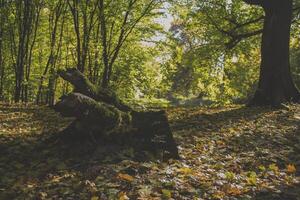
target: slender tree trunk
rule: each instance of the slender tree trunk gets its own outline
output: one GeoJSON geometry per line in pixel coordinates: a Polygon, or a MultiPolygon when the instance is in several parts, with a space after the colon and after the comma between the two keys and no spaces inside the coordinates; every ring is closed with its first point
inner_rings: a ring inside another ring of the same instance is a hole
{"type": "MultiPolygon", "coordinates": [[[[3,50],[3,30],[0,30],[0,100],[3,100],[3,91],[4,75],[4,66],[3,53],[2,48],[3,50]]],[[[2,25],[2,14],[1,16],[1,20],[0,25],[2,25]]]]}
{"type": "MultiPolygon", "coordinates": [[[[37,35],[38,25],[39,27],[40,13],[41,9],[40,5],[37,5],[36,12],[34,9],[33,11],[37,13],[31,13],[34,23],[33,28],[32,42],[31,41],[30,47],[31,48],[27,49],[27,55],[28,55],[26,60],[27,60],[25,73],[26,83],[24,87],[24,101],[27,102],[28,102],[28,96],[30,79],[31,68],[32,60],[33,49],[35,45],[37,35]]],[[[28,38],[28,44],[30,39],[31,38],[28,38]]]]}
{"type": "Polygon", "coordinates": [[[15,102],[19,102],[21,99],[24,100],[24,87],[23,87],[25,71],[26,62],[28,57],[29,49],[29,42],[33,25],[33,16],[32,16],[35,11],[34,6],[34,2],[31,0],[24,0],[20,2],[16,2],[16,12],[15,14],[17,18],[16,21],[18,25],[18,35],[19,35],[16,60],[15,69],[15,91],[14,98],[15,102]]]}
{"type": "Polygon", "coordinates": [[[3,91],[4,87],[4,79],[5,71],[4,62],[2,62],[0,70],[1,70],[0,73],[0,100],[1,102],[4,98],[4,92],[3,94],[4,90],[3,91]]]}
{"type": "Polygon", "coordinates": [[[274,0],[270,1],[264,1],[263,5],[262,5],[265,11],[265,17],[262,40],[261,53],[262,59],[261,64],[259,84],[253,99],[250,101],[250,105],[268,105],[277,106],[285,102],[294,102],[299,101],[300,95],[293,82],[290,70],[289,54],[290,32],[292,17],[292,0],[274,0]]]}
{"type": "MultiPolygon", "coordinates": [[[[3,52],[4,45],[3,44],[4,37],[3,39],[4,33],[3,28],[0,28],[0,100],[3,100],[4,95],[3,92],[4,77],[5,67],[3,52]]],[[[0,27],[3,27],[5,19],[5,14],[4,14],[2,9],[4,9],[4,1],[2,0],[0,2],[0,27]]]]}
{"type": "MultiPolygon", "coordinates": [[[[23,80],[24,72],[24,60],[25,54],[24,50],[25,46],[25,40],[27,28],[25,24],[26,24],[27,18],[27,17],[28,16],[24,17],[24,21],[21,21],[21,19],[19,19],[19,34],[18,51],[16,63],[15,80],[15,91],[14,98],[15,102],[19,102],[20,101],[21,93],[21,89],[23,80]]],[[[27,13],[28,11],[28,6],[25,6],[24,4],[24,13],[27,13]]],[[[20,5],[19,11],[21,12],[22,6],[20,5]]],[[[25,15],[26,14],[22,15],[25,16],[25,15]]]]}
{"type": "MultiPolygon", "coordinates": [[[[40,80],[39,87],[38,89],[36,103],[38,104],[43,102],[42,94],[43,84],[44,76],[43,76],[45,72],[45,70],[40,80]]],[[[44,50],[40,49],[39,48],[38,61],[40,66],[42,66],[42,62],[43,58],[42,53],[43,53],[42,51],[44,50]]]]}
{"type": "Polygon", "coordinates": [[[99,39],[100,30],[100,26],[98,22],[98,27],[97,25],[95,36],[96,40],[94,46],[95,51],[94,52],[94,58],[95,59],[91,59],[91,61],[93,60],[94,62],[95,63],[91,64],[93,66],[91,77],[92,75],[92,79],[91,79],[94,84],[98,83],[99,77],[99,71],[100,67],[99,58],[99,51],[100,51],[98,47],[99,39]]]}
{"type": "Polygon", "coordinates": [[[3,49],[2,42],[2,38],[0,34],[0,100],[3,100],[4,95],[3,93],[3,89],[4,79],[5,69],[3,56],[2,47],[3,49]]]}
{"type": "Polygon", "coordinates": [[[109,72],[109,59],[107,41],[107,36],[106,23],[106,19],[104,11],[104,0],[100,0],[99,3],[99,10],[100,26],[101,32],[102,50],[102,56],[104,67],[102,78],[102,82],[101,85],[103,88],[107,88],[109,84],[109,80],[108,76],[109,72]]]}
{"type": "Polygon", "coordinates": [[[44,81],[49,70],[49,68],[52,69],[56,62],[58,53],[60,51],[62,44],[63,27],[64,25],[65,20],[65,16],[63,16],[61,24],[60,35],[60,39],[57,52],[55,53],[56,40],[56,36],[60,17],[65,8],[65,7],[64,3],[59,2],[59,3],[53,11],[52,10],[53,14],[49,16],[49,22],[51,25],[51,29],[52,29],[51,33],[50,52],[47,62],[42,75],[40,78],[40,81],[36,98],[36,103],[39,103],[42,91],[44,81]]]}
{"type": "Polygon", "coordinates": [[[62,56],[62,51],[61,49],[63,40],[63,36],[64,24],[65,18],[63,18],[61,25],[60,33],[58,47],[56,53],[55,52],[56,57],[53,62],[50,69],[50,73],[48,85],[48,104],[49,106],[53,106],[55,101],[55,94],[57,83],[57,72],[56,74],[57,68],[56,66],[58,58],[60,61],[62,56]]]}

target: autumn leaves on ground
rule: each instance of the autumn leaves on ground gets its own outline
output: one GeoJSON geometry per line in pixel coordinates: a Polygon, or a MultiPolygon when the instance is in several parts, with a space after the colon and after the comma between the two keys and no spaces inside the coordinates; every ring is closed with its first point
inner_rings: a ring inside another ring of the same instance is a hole
{"type": "Polygon", "coordinates": [[[274,199],[297,200],[300,196],[299,176],[300,164],[300,106],[290,105],[286,109],[246,108],[242,106],[234,106],[219,108],[172,108],[168,109],[169,120],[180,151],[181,160],[171,160],[164,162],[153,159],[141,162],[133,159],[135,152],[130,147],[107,146],[97,145],[91,141],[83,143],[81,141],[66,143],[59,142],[51,139],[70,123],[71,119],[64,119],[47,107],[0,104],[0,175],[0,199],[90,199],[94,200],[117,199],[123,200],[128,199],[243,199],[274,199]]]}

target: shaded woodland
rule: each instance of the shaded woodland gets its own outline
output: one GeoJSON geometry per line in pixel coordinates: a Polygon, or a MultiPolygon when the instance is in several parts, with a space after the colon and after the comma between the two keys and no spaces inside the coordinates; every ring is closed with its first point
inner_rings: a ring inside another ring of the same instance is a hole
{"type": "Polygon", "coordinates": [[[117,199],[205,199],[236,200],[257,199],[298,200],[300,196],[299,176],[300,162],[299,134],[300,66],[300,0],[209,0],[205,1],[157,0],[0,0],[0,175],[0,199],[88,199],[92,200],[117,199]]]}

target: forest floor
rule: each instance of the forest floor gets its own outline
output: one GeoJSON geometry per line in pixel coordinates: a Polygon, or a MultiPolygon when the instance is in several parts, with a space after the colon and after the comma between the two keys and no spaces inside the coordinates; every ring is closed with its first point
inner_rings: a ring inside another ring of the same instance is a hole
{"type": "Polygon", "coordinates": [[[131,159],[134,153],[132,148],[120,149],[115,146],[102,148],[92,143],[84,144],[80,141],[74,144],[66,144],[51,142],[47,140],[51,135],[56,134],[70,123],[71,119],[64,119],[47,107],[16,105],[8,105],[1,103],[0,110],[0,200],[23,199],[48,199],[79,200],[83,199],[94,200],[117,199],[121,200],[132,199],[225,199],[300,200],[300,106],[290,105],[285,109],[276,110],[267,108],[246,108],[242,106],[232,106],[220,108],[173,108],[167,109],[171,127],[179,147],[181,160],[171,160],[163,162],[154,159],[144,162],[139,162],[131,159]]]}

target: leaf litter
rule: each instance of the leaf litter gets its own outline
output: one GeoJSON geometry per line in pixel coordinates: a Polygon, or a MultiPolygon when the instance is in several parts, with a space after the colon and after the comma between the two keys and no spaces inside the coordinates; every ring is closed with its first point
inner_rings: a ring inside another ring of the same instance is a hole
{"type": "Polygon", "coordinates": [[[57,134],[70,123],[72,119],[64,119],[47,107],[19,104],[1,104],[0,106],[0,175],[0,199],[82,199],[95,200],[116,199],[120,200],[131,199],[214,199],[234,200],[239,199],[299,199],[300,193],[299,179],[300,159],[300,139],[299,122],[300,107],[296,105],[289,105],[286,109],[256,108],[248,108],[241,106],[231,106],[215,108],[198,107],[194,108],[167,108],[170,123],[180,151],[181,159],[163,162],[154,158],[148,161],[139,162],[133,159],[133,150],[129,147],[121,149],[116,146],[102,148],[92,143],[88,145],[54,143],[47,140],[50,136],[57,134]]]}

